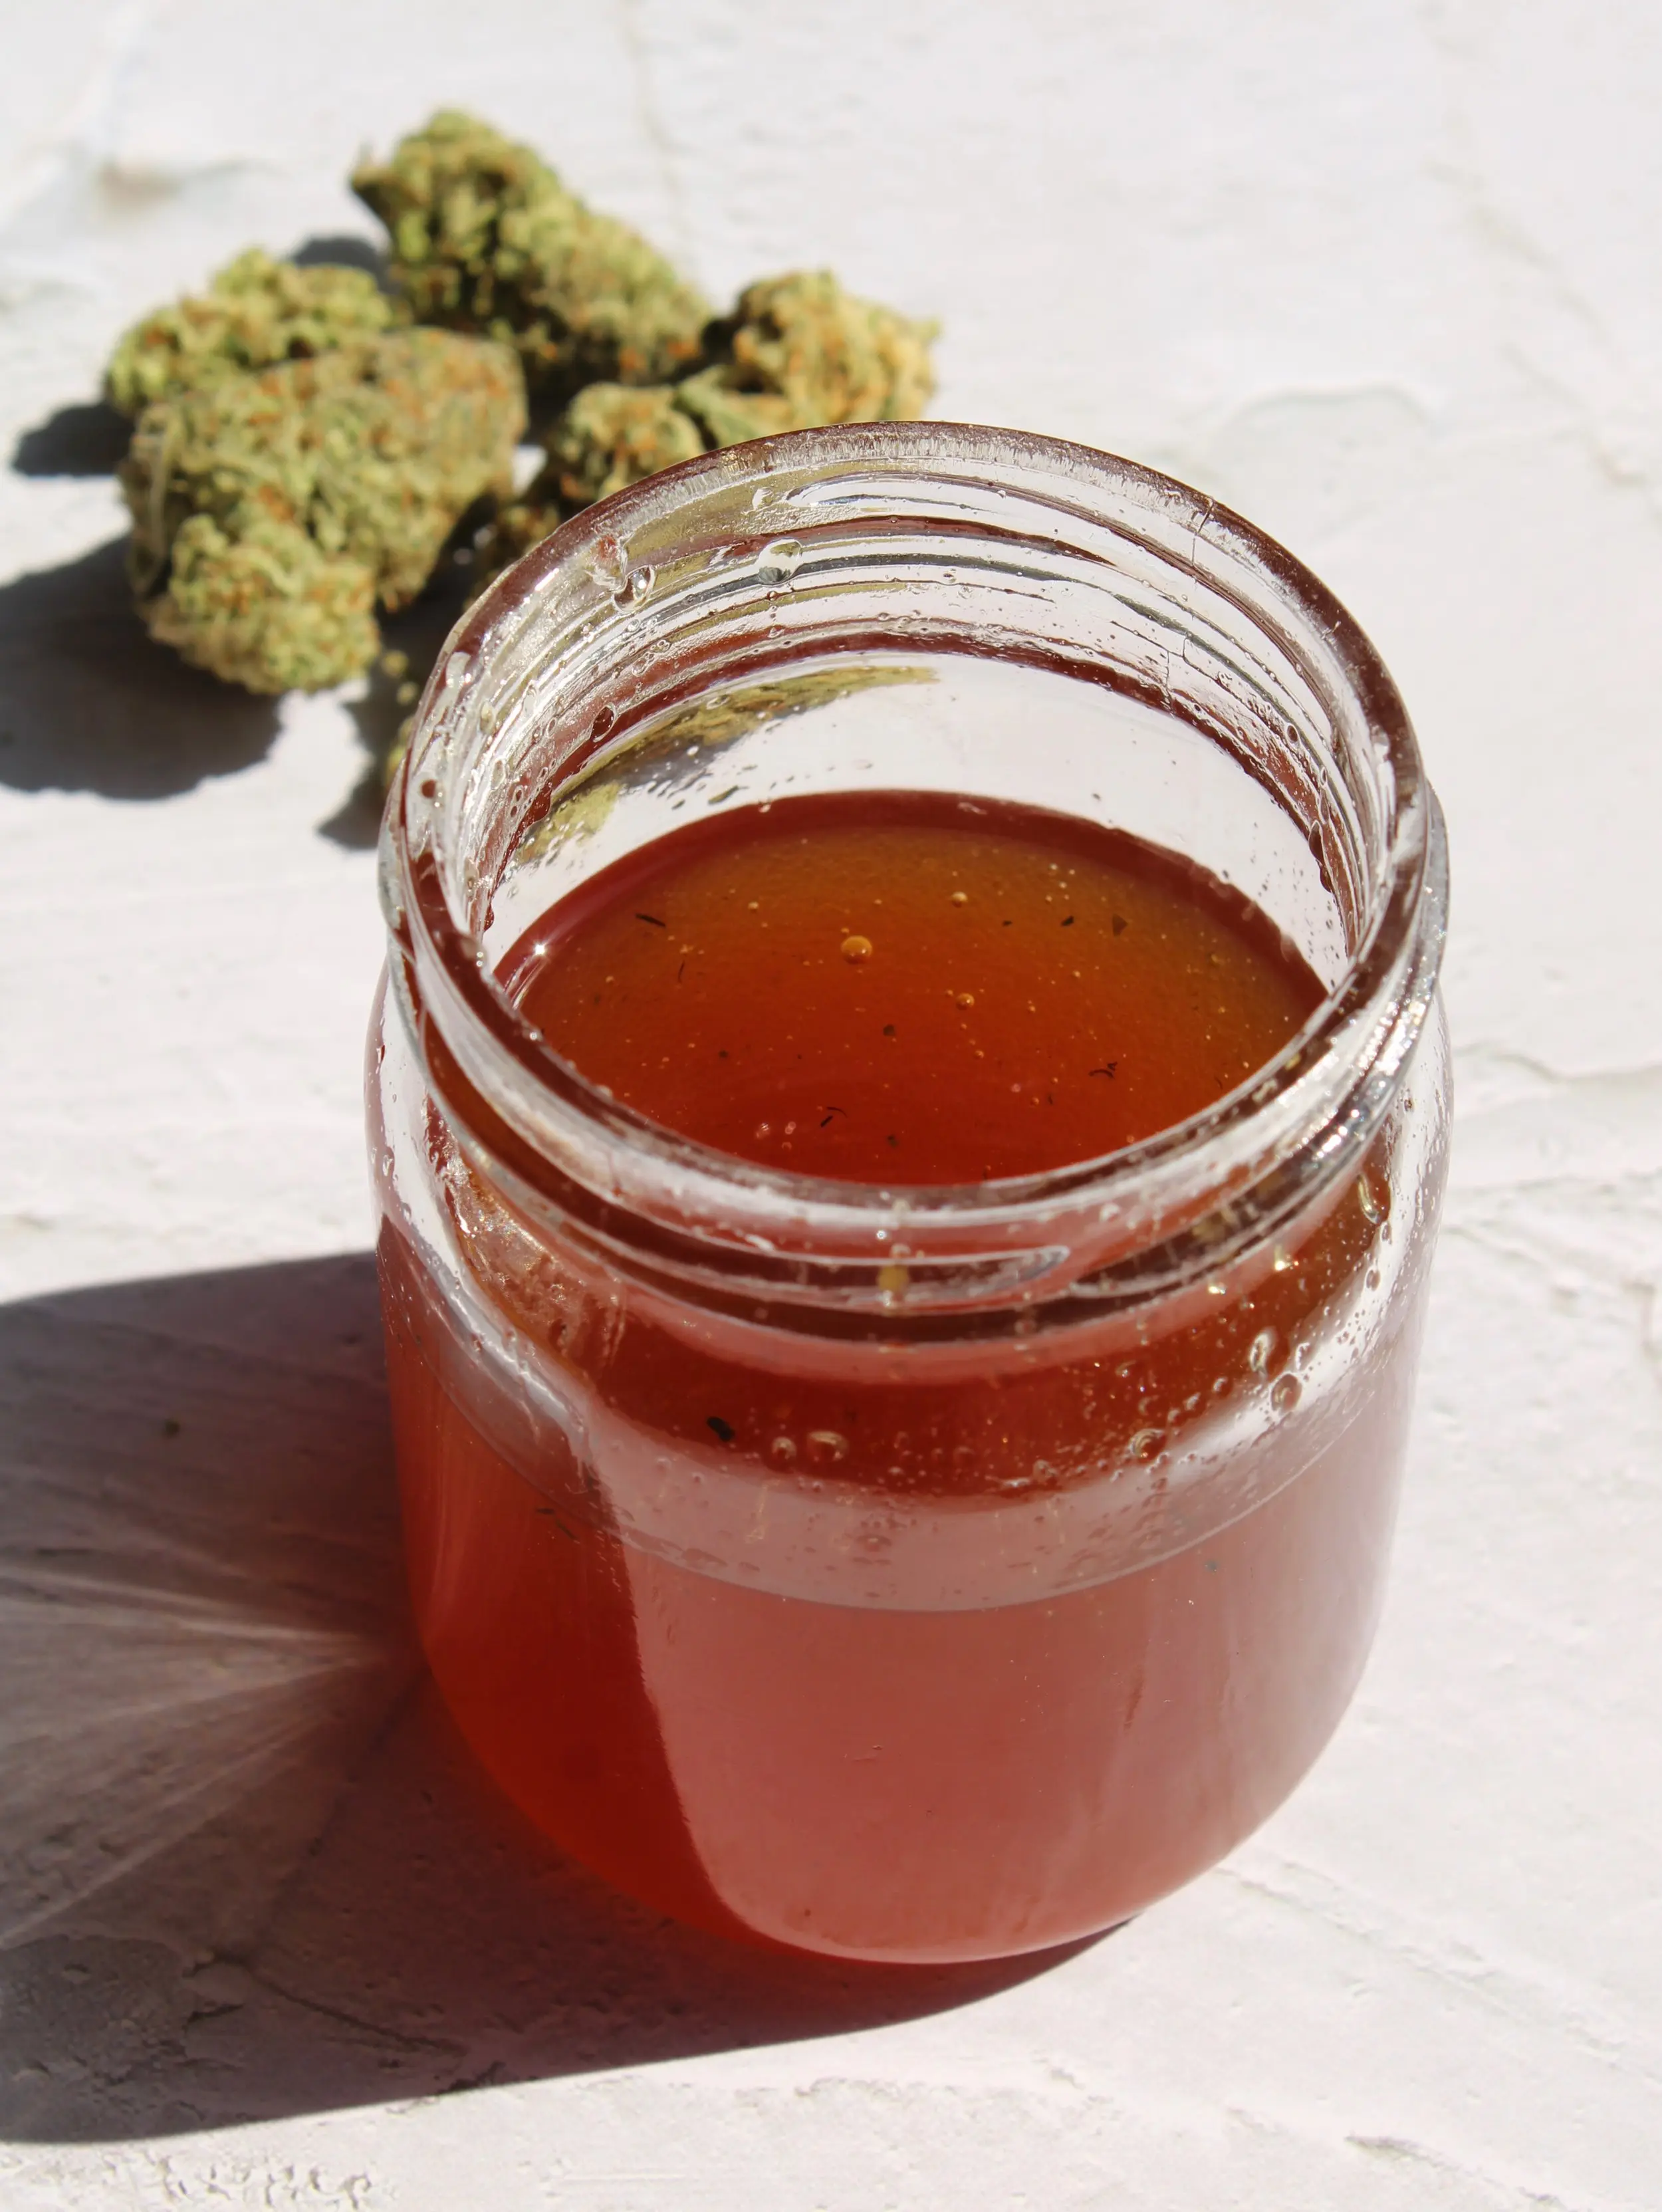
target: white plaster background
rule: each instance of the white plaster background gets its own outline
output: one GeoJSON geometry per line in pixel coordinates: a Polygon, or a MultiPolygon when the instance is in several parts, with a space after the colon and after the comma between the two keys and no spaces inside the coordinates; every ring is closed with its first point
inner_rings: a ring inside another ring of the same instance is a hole
{"type": "MultiPolygon", "coordinates": [[[[145,1971],[210,1991],[165,2019],[104,1996],[82,2023],[8,2063],[82,2072],[109,2125],[24,2128],[0,2148],[0,2203],[16,2210],[190,2204],[524,2212],[863,2212],[939,2205],[1368,2212],[1653,2212],[1662,2203],[1662,940],[1656,864],[1662,795],[1655,646],[1662,572],[1662,17],[1643,1],[1176,0],[3,0],[0,43],[0,444],[88,398],[117,330],[242,246],[372,228],[339,181],[354,155],[455,101],[541,143],[581,191],[655,234],[719,296],[772,268],[830,263],[855,287],[942,320],[940,414],[1056,431],[1151,460],[1240,506],[1317,568],[1373,634],[1406,692],[1450,820],[1456,892],[1447,981],[1460,1087],[1453,1177],[1392,1602],[1373,1668],[1337,1741],[1293,1803],[1225,1867],[1115,1938],[1034,1978],[919,2018],[681,2050],[438,2095],[307,2099],[255,2125],[212,2126],[217,2024],[272,2004],[259,1917],[353,1851],[402,1850],[397,1826],[353,1839],[352,1793],[293,1827],[235,1942],[171,1936],[165,1911],[67,1920],[64,1942],[155,1941],[145,1971]],[[124,2082],[179,2080],[171,2117],[124,2128],[124,2082]]],[[[0,575],[38,580],[0,590],[0,1261],[6,1298],[354,1249],[367,1233],[356,1083],[361,1027],[380,952],[368,854],[322,836],[363,765],[344,703],[296,700],[215,754],[214,709],[189,695],[194,779],[168,796],[116,796],[125,715],[137,757],[165,750],[173,692],[129,691],[94,551],[120,527],[109,479],[0,473],[0,575]]],[[[297,1350],[312,1390],[371,1389],[354,1352],[297,1350]]],[[[117,1414],[130,1369],[112,1357],[65,1385],[117,1414]]],[[[601,1962],[591,2008],[628,2008],[628,1968],[601,1962]]],[[[36,1948],[71,1990],[93,1970],[36,1948]]]]}

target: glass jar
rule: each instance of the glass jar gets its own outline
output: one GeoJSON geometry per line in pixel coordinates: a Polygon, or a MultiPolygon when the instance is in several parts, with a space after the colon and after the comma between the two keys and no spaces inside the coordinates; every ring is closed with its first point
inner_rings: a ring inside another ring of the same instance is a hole
{"type": "Polygon", "coordinates": [[[1037,1949],[1115,1923],[1213,1863],[1267,1815],[1318,1755],[1356,1685],[1380,1606],[1445,1153],[1448,1063],[1436,988],[1447,895],[1443,830],[1401,702],[1366,638],[1313,576],[1240,519],[1170,480],[1095,452],[993,429],[919,422],[816,430],[706,456],[589,509],[500,578],[464,618],[428,686],[387,811],[379,866],[391,956],[373,1034],[368,1097],[392,1401],[414,1603],[433,1672],[482,1760],[541,1827],[628,1892],[705,1926],[851,1958],[945,1961],[1037,1949]],[[1123,1152],[1022,1181],[889,1189],[792,1176],[700,1148],[616,1103],[554,1054],[494,976],[500,957],[570,888],[687,816],[810,790],[900,788],[1043,805],[1173,848],[1253,899],[1317,971],[1327,997],[1276,1060],[1208,1111],[1123,1152]]]}

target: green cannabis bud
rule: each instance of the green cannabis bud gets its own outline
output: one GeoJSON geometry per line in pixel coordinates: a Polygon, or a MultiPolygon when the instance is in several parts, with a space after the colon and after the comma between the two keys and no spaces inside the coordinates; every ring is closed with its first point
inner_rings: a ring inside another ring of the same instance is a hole
{"type": "Polygon", "coordinates": [[[658,252],[625,224],[590,210],[536,154],[464,113],[446,110],[401,142],[386,164],[365,161],[351,179],[355,191],[385,225],[391,237],[392,278],[418,322],[488,336],[518,348],[533,398],[557,407],[584,385],[598,380],[646,386],[669,380],[698,362],[709,307],[658,252]]]}
{"type": "Polygon", "coordinates": [[[136,416],[147,404],[209,387],[286,360],[311,356],[372,338],[407,319],[407,310],[382,293],[367,272],[343,266],[303,267],[254,248],[244,252],[211,279],[206,292],[160,309],[131,327],[118,342],[106,373],[106,397],[121,413],[136,416]]]}
{"type": "Polygon", "coordinates": [[[713,364],[675,383],[641,388],[597,382],[578,394],[548,434],[548,463],[522,497],[503,509],[482,550],[482,572],[494,574],[582,507],[700,453],[766,435],[837,422],[917,419],[933,391],[929,346],[933,329],[847,293],[830,272],[808,272],[757,282],[743,293],[731,316],[708,328],[713,364]]]}
{"type": "Polygon", "coordinates": [[[932,393],[933,376],[929,348],[935,330],[846,292],[830,271],[792,273],[754,283],[742,294],[732,314],[707,334],[713,365],[679,382],[676,404],[702,425],[708,446],[722,447],[756,437],[832,423],[918,419],[932,393]]]}
{"type": "Polygon", "coordinates": [[[286,363],[147,408],[119,477],[134,520],[129,571],[150,632],[195,665],[258,693],[318,689],[367,669],[379,647],[375,609],[403,605],[421,590],[458,520],[482,496],[511,490],[513,455],[526,424],[523,380],[515,355],[494,343],[436,331],[412,329],[286,363]]]}
{"type": "Polygon", "coordinates": [[[706,441],[697,421],[678,405],[676,386],[632,387],[617,384],[595,384],[578,395],[553,428],[548,450],[562,510],[572,513],[640,479],[705,452],[706,441]]]}
{"type": "Polygon", "coordinates": [[[634,387],[605,382],[591,386],[577,395],[550,433],[547,464],[522,495],[500,509],[480,546],[480,586],[542,540],[567,516],[626,486],[707,450],[700,425],[676,405],[675,386],[634,387]]]}

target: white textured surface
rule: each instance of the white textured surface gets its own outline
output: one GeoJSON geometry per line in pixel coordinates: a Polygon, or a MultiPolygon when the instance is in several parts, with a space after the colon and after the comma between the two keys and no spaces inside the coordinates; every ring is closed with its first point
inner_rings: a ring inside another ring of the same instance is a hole
{"type": "Polygon", "coordinates": [[[367,853],[327,836],[363,765],[342,702],[253,708],[172,672],[131,640],[106,544],[119,525],[108,477],[0,475],[0,975],[6,1441],[0,1448],[0,1899],[17,1941],[0,1965],[0,2202],[18,2211],[194,2205],[561,2212],[881,2212],[881,2207],[1264,2208],[1265,2212],[1653,2212],[1662,2201],[1662,940],[1653,891],[1662,779],[1653,640],[1662,594],[1662,40],[1646,0],[1264,1],[986,0],[293,0],[278,10],[208,0],[5,0],[0,9],[0,377],[5,447],[92,391],[116,329],[243,246],[369,228],[337,180],[361,141],[385,143],[441,100],[472,105],[545,145],[579,187],[651,229],[719,295],[768,268],[827,260],[856,286],[943,319],[941,413],[1055,430],[1151,459],[1232,501],[1309,559],[1371,630],[1406,690],[1451,821],[1457,896],[1447,979],[1461,1088],[1454,1171],[1392,1606],[1357,1707],[1296,1801],[1228,1866],[1123,1933],[1039,1974],[879,1991],[727,1958],[603,1899],[475,1794],[428,1706],[373,1664],[391,1588],[367,1275],[320,1257],[364,1240],[356,1061],[379,948],[367,853]],[[201,1713],[173,1697],[185,1615],[225,1686],[201,1713]],[[9,1570],[50,1556],[65,1595],[50,1618],[10,1595],[9,1570]],[[63,1820],[25,1833],[43,1774],[63,1773],[63,1820]],[[244,1747],[247,1790],[193,1786],[244,1747]],[[84,1287],[213,1271],[167,1292],[84,1287]]]}

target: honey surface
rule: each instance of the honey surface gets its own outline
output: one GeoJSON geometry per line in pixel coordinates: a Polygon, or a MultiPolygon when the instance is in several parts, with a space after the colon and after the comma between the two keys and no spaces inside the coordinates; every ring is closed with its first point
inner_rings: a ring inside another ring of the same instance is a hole
{"type": "Polygon", "coordinates": [[[707,1146],[778,1168],[870,1183],[961,1183],[1033,1173],[1106,1154],[1177,1123],[1214,1103],[1270,1060],[1316,1007],[1321,986],[1297,954],[1246,900],[1189,864],[1118,832],[1031,809],[927,794],[846,793],[744,809],[672,834],[599,874],[544,916],[504,963],[523,1009],[561,1054],[624,1103],[707,1146]]]}

